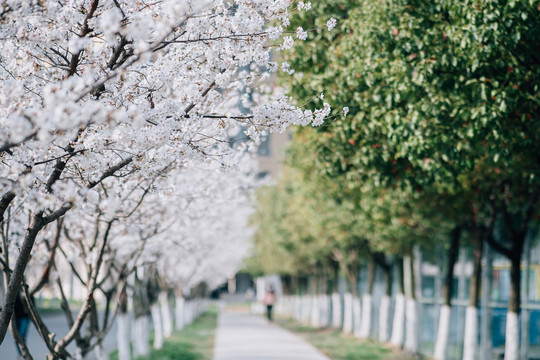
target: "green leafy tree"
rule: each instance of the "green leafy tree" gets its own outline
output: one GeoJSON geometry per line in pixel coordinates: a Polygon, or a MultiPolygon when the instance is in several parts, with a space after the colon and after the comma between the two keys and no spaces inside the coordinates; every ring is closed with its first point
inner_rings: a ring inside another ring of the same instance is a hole
{"type": "MultiPolygon", "coordinates": [[[[369,179],[382,186],[408,187],[420,192],[436,193],[445,198],[463,199],[457,208],[469,218],[463,221],[475,234],[475,263],[480,258],[483,239],[510,259],[512,283],[509,306],[509,319],[518,317],[520,298],[520,261],[524,241],[538,208],[538,181],[539,127],[538,104],[540,23],[538,4],[530,1],[441,1],[381,1],[342,2],[330,1],[318,3],[313,13],[301,13],[293,22],[293,26],[311,24],[320,13],[339,18],[339,32],[333,34],[314,34],[286,59],[297,72],[287,81],[292,91],[307,101],[326,89],[325,96],[334,106],[349,106],[351,117],[336,119],[331,125],[322,127],[310,143],[317,156],[319,173],[346,177],[353,185],[369,179]],[[491,234],[495,221],[506,229],[507,239],[493,239],[491,234]]],[[[506,358],[511,359],[518,353],[516,331],[507,336],[506,358]]],[[[477,304],[478,290],[474,292],[470,303],[477,304]]]]}

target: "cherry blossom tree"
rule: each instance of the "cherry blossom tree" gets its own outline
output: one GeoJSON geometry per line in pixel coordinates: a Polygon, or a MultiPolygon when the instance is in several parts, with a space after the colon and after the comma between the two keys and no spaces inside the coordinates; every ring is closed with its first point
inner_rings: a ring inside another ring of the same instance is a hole
{"type": "MultiPolygon", "coordinates": [[[[0,83],[0,220],[5,227],[14,222],[19,222],[18,232],[3,232],[3,251],[16,245],[20,250],[15,258],[2,264],[7,286],[0,316],[0,342],[4,339],[31,254],[60,219],[70,212],[77,213],[94,204],[95,192],[133,174],[139,179],[152,179],[169,164],[188,168],[211,161],[225,168],[235,166],[237,158],[229,139],[241,126],[247,137],[256,140],[264,132],[283,131],[291,124],[320,125],[330,112],[328,103],[314,112],[297,108],[289,96],[251,95],[278,68],[288,70],[287,65],[273,62],[270,55],[272,50],[288,50],[294,41],[287,34],[289,0],[264,1],[238,0],[225,3],[221,1],[166,0],[150,3],[121,0],[23,1],[2,0],[0,4],[1,36],[0,83]],[[237,111],[239,103],[251,110],[246,114],[237,111]]],[[[75,331],[51,350],[58,355],[75,336],[75,331]]],[[[98,282],[98,270],[93,268],[92,282],[98,282]]],[[[306,7],[292,11],[306,11],[306,7]]]]}

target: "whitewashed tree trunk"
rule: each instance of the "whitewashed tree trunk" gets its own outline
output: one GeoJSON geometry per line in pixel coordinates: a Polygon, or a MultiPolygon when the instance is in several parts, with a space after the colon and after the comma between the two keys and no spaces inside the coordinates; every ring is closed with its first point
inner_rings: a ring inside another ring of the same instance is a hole
{"type": "Polygon", "coordinates": [[[329,312],[330,308],[329,299],[328,295],[324,294],[321,294],[319,298],[319,302],[321,305],[321,325],[322,327],[326,327],[330,326],[329,319],[330,321],[330,314],[329,312]]]}
{"type": "Polygon", "coordinates": [[[320,307],[319,296],[315,295],[311,297],[311,325],[316,328],[318,328],[321,326],[320,323],[320,307]]]}
{"type": "Polygon", "coordinates": [[[331,297],[332,305],[332,326],[335,328],[340,328],[342,324],[341,321],[341,304],[340,297],[339,293],[333,293],[331,297]]]}
{"type": "Polygon", "coordinates": [[[158,304],[155,303],[151,305],[151,314],[154,327],[154,341],[153,345],[154,349],[162,349],[164,340],[163,333],[163,327],[160,308],[158,304]]]}
{"type": "Polygon", "coordinates": [[[104,349],[104,347],[102,343],[96,345],[95,349],[96,359],[99,360],[109,360],[108,352],[104,349]]]}
{"type": "Polygon", "coordinates": [[[302,298],[302,305],[303,303],[302,310],[302,322],[305,324],[309,324],[310,316],[310,304],[311,306],[310,296],[306,295],[305,294],[302,298]]]}
{"type": "Polygon", "coordinates": [[[351,334],[353,330],[353,321],[352,296],[349,292],[344,295],[344,312],[343,329],[343,333],[346,334],[351,334]]]}
{"type": "Polygon", "coordinates": [[[117,317],[117,333],[118,355],[118,360],[131,360],[130,341],[130,336],[129,315],[126,313],[119,313],[117,317]]]}
{"type": "Polygon", "coordinates": [[[372,296],[366,293],[363,297],[362,306],[362,310],[363,310],[362,314],[361,323],[360,335],[362,338],[366,338],[370,336],[371,328],[372,305],[372,296]]]}
{"type": "Polygon", "coordinates": [[[505,351],[504,360],[519,360],[520,356],[519,351],[519,317],[517,313],[509,311],[506,318],[506,330],[505,351]]]}
{"type": "Polygon", "coordinates": [[[389,339],[389,326],[390,302],[390,298],[388,295],[384,295],[381,299],[379,311],[379,340],[382,342],[387,342],[389,339]]]}
{"type": "Polygon", "coordinates": [[[393,318],[392,333],[390,342],[395,346],[402,347],[404,340],[405,315],[405,306],[406,300],[404,294],[398,293],[395,300],[395,309],[393,318]]]}
{"type": "Polygon", "coordinates": [[[418,319],[417,314],[417,302],[413,299],[410,298],[406,300],[406,322],[405,345],[405,349],[413,353],[417,353],[419,349],[418,319]]]}
{"type": "Polygon", "coordinates": [[[184,307],[184,313],[185,325],[187,325],[191,324],[192,320],[192,301],[186,301],[184,307]]]}
{"type": "Polygon", "coordinates": [[[353,297],[353,315],[354,333],[355,337],[361,338],[361,326],[362,312],[362,308],[361,301],[359,297],[353,297]]]}
{"type": "Polygon", "coordinates": [[[166,291],[162,291],[159,296],[159,300],[160,304],[162,318],[163,330],[163,334],[165,338],[171,337],[173,330],[173,321],[168,300],[168,294],[166,291]]]}
{"type": "Polygon", "coordinates": [[[292,309],[292,314],[293,318],[297,320],[300,319],[300,307],[298,304],[298,295],[293,295],[292,297],[291,295],[292,309]]]}
{"type": "Polygon", "coordinates": [[[286,304],[287,299],[286,296],[282,296],[281,298],[277,300],[276,305],[275,313],[278,314],[282,315],[286,315],[286,311],[287,303],[286,304]]]}
{"type": "Polygon", "coordinates": [[[135,357],[143,356],[147,356],[150,352],[149,337],[149,327],[148,316],[142,316],[135,319],[135,330],[134,349],[135,357]]]}
{"type": "Polygon", "coordinates": [[[184,327],[184,305],[185,299],[181,296],[177,296],[175,300],[175,317],[176,317],[175,321],[175,325],[177,330],[182,330],[184,327]]]}
{"type": "Polygon", "coordinates": [[[289,294],[287,301],[287,316],[289,317],[293,317],[294,315],[294,296],[290,295],[289,294]]]}
{"type": "Polygon", "coordinates": [[[448,344],[450,328],[451,310],[452,310],[450,306],[445,304],[441,306],[439,317],[439,322],[437,335],[434,352],[434,360],[446,360],[447,356],[448,348],[448,344]]]}
{"type": "Polygon", "coordinates": [[[325,302],[325,298],[323,294],[319,294],[317,298],[318,298],[318,302],[319,320],[319,327],[325,327],[326,323],[326,317],[325,302]]]}
{"type": "Polygon", "coordinates": [[[472,306],[468,306],[466,310],[465,324],[464,345],[463,360],[474,360],[476,352],[477,347],[478,331],[478,311],[477,307],[472,306]]]}

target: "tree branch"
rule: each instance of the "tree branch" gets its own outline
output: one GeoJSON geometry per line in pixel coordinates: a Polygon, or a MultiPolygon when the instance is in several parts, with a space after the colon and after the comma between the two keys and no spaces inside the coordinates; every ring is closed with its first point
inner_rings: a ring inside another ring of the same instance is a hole
{"type": "Polygon", "coordinates": [[[0,344],[4,340],[10,320],[11,320],[17,295],[20,291],[24,272],[28,263],[32,249],[39,231],[43,228],[44,224],[41,211],[31,217],[30,223],[28,227],[16,262],[6,291],[4,300],[0,314],[0,344]]]}
{"type": "Polygon", "coordinates": [[[97,279],[102,262],[105,248],[113,221],[109,221],[107,228],[101,242],[97,258],[94,264],[91,276],[87,287],[88,291],[88,294],[85,301],[78,314],[77,318],[67,335],[56,344],[55,349],[56,352],[60,352],[64,350],[67,345],[77,336],[88,314],[92,308],[93,296],[97,283],[97,279]]]}
{"type": "Polygon", "coordinates": [[[58,219],[57,224],[57,228],[55,236],[52,247],[50,250],[49,257],[45,268],[39,281],[30,292],[30,296],[33,297],[49,280],[50,271],[54,263],[55,259],[56,251],[58,247],[59,241],[61,235],[62,223],[63,223],[62,219],[58,219]]]}

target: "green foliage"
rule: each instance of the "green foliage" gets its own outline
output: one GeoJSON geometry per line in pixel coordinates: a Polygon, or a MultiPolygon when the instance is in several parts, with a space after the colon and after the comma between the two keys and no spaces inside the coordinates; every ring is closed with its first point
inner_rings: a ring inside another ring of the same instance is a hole
{"type": "Polygon", "coordinates": [[[344,174],[352,181],[372,179],[381,184],[395,183],[416,186],[437,185],[447,191],[462,187],[464,177],[479,184],[484,179],[474,179],[473,174],[483,170],[482,178],[495,174],[497,179],[502,174],[529,179],[536,177],[535,156],[538,144],[538,99],[540,24],[537,6],[527,1],[453,1],[441,0],[434,2],[412,1],[367,0],[354,2],[316,2],[314,14],[296,16],[291,26],[309,27],[313,17],[322,14],[339,18],[338,31],[332,36],[317,33],[306,42],[298,42],[294,51],[286,59],[296,71],[292,78],[287,78],[292,92],[304,103],[324,90],[326,99],[335,107],[349,106],[351,116],[337,118],[333,123],[320,128],[318,136],[312,138],[312,150],[317,152],[318,169],[333,176],[344,174]]]}
{"type": "Polygon", "coordinates": [[[297,41],[293,51],[281,56],[296,70],[292,76],[282,75],[279,80],[301,103],[314,108],[321,105],[314,100],[324,91],[326,101],[336,108],[349,107],[349,116],[340,115],[321,127],[298,129],[287,157],[291,175],[271,190],[270,201],[280,201],[260,210],[258,223],[267,222],[267,243],[286,253],[297,269],[311,266],[318,256],[329,258],[339,249],[342,253],[380,251],[401,254],[407,252],[412,244],[430,245],[444,243],[451,228],[460,225],[485,227],[493,213],[506,213],[516,223],[530,222],[530,209],[538,210],[539,193],[540,133],[539,91],[540,75],[540,7],[532,1],[472,0],[449,1],[391,0],[327,1],[314,2],[312,11],[296,13],[291,22],[291,29],[301,26],[305,29],[322,28],[327,18],[336,17],[338,25],[335,31],[311,31],[306,41],[297,41]],[[275,215],[262,220],[265,210],[275,215]]]}
{"type": "Polygon", "coordinates": [[[258,226],[255,238],[255,256],[253,262],[257,264],[263,272],[273,272],[295,274],[314,267],[318,264],[325,264],[331,257],[333,243],[331,240],[344,235],[343,227],[347,223],[350,227],[354,221],[344,208],[336,205],[334,199],[325,197],[323,193],[315,192],[313,184],[302,180],[302,174],[297,170],[291,168],[286,170],[282,179],[277,185],[258,189],[258,206],[254,221],[258,226]]]}

